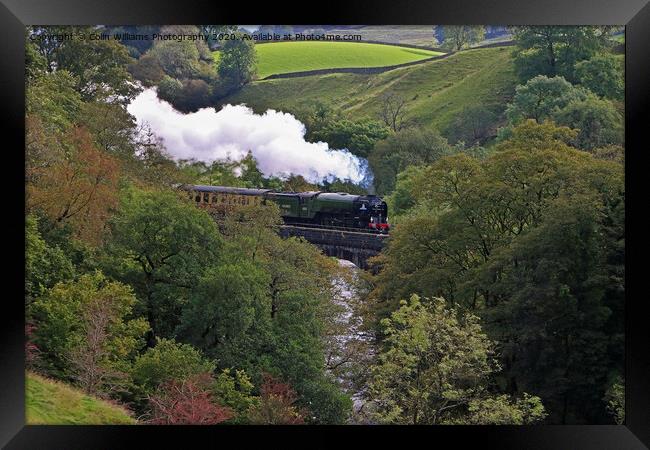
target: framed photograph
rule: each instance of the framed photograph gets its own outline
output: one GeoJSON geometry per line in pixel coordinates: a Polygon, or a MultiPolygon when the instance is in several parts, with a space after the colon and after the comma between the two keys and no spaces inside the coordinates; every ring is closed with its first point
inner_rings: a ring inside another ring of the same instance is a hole
{"type": "Polygon", "coordinates": [[[6,295],[0,371],[0,443],[8,449],[123,448],[140,442],[176,448],[201,439],[210,445],[259,439],[262,445],[339,446],[356,437],[371,445],[398,444],[412,437],[429,443],[519,449],[644,449],[650,446],[649,333],[639,288],[644,237],[641,214],[626,210],[630,195],[639,205],[649,101],[650,6],[643,0],[566,3],[555,0],[482,2],[465,0],[444,6],[423,1],[351,3],[265,5],[155,2],[8,1],[2,7],[2,111],[7,130],[5,188],[12,254],[6,257],[7,284],[16,288],[6,295]]]}

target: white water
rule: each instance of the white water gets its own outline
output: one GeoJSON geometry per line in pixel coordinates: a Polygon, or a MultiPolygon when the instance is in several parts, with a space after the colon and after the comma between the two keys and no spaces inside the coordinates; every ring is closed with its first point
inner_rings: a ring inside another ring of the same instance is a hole
{"type": "Polygon", "coordinates": [[[363,320],[360,314],[360,299],[355,285],[358,275],[356,271],[360,270],[352,263],[346,260],[339,260],[339,264],[350,273],[352,282],[344,278],[338,279],[335,283],[337,291],[334,301],[339,308],[336,322],[340,327],[337,334],[329,340],[328,366],[335,368],[329,371],[336,377],[353,401],[352,423],[365,423],[362,412],[365,404],[363,388],[369,364],[374,357],[373,336],[367,332],[363,330],[363,320]]]}

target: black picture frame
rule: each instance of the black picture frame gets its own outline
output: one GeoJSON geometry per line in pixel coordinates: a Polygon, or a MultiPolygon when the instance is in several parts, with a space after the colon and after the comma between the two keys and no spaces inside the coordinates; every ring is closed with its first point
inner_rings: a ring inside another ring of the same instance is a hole
{"type": "Polygon", "coordinates": [[[313,3],[291,1],[268,3],[264,7],[248,2],[182,2],[166,0],[128,1],[67,0],[63,1],[3,0],[0,9],[2,41],[0,45],[0,79],[2,123],[6,125],[2,143],[5,169],[1,178],[5,225],[4,244],[10,243],[11,253],[5,255],[2,312],[0,367],[0,443],[8,449],[75,448],[85,449],[120,448],[146,444],[147,448],[164,447],[195,447],[198,439],[216,447],[233,438],[241,442],[255,438],[273,446],[330,447],[346,444],[349,437],[362,438],[365,445],[376,445],[391,440],[396,444],[436,446],[444,442],[458,446],[473,444],[482,448],[525,449],[641,449],[650,447],[650,364],[648,315],[644,314],[645,295],[629,294],[640,291],[643,266],[636,264],[646,249],[642,213],[643,195],[638,188],[643,181],[641,157],[647,150],[645,135],[650,118],[650,4],[645,0],[505,0],[501,1],[455,0],[449,3],[418,1],[333,1],[313,3]],[[626,25],[626,188],[628,199],[626,227],[627,242],[626,261],[626,424],[618,426],[490,426],[422,427],[364,426],[274,427],[33,426],[25,426],[24,315],[23,291],[24,231],[24,51],[25,25],[86,24],[184,24],[189,23],[432,24],[478,24],[501,25],[530,24],[584,25],[607,24],[626,25]],[[414,433],[425,440],[420,445],[410,438],[414,433]]]}

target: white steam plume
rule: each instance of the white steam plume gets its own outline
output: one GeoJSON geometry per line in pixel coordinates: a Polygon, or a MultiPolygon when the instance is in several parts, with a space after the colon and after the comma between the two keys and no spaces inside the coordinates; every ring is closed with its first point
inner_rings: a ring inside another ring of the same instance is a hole
{"type": "Polygon", "coordinates": [[[177,111],[168,103],[159,99],[154,88],[145,90],[134,99],[127,109],[140,123],[148,123],[155,134],[163,139],[167,151],[177,159],[194,159],[210,163],[216,160],[240,160],[250,150],[257,161],[260,170],[267,176],[273,175],[283,177],[291,173],[302,175],[311,183],[336,177],[344,180],[348,179],[356,183],[363,181],[366,174],[366,161],[356,157],[347,150],[331,150],[325,142],[310,143],[304,140],[305,126],[291,114],[268,109],[263,115],[256,114],[244,105],[226,105],[218,112],[213,108],[205,108],[192,113],[184,114],[177,111]]]}

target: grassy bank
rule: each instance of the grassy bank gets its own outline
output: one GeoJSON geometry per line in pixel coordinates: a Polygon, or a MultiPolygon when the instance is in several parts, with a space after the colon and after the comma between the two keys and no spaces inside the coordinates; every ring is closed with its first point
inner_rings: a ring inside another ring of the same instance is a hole
{"type": "Polygon", "coordinates": [[[130,417],[123,408],[85,394],[78,390],[60,382],[48,379],[33,373],[28,372],[26,376],[26,422],[33,425],[40,424],[94,425],[101,424],[135,424],[136,420],[130,417]]]}

